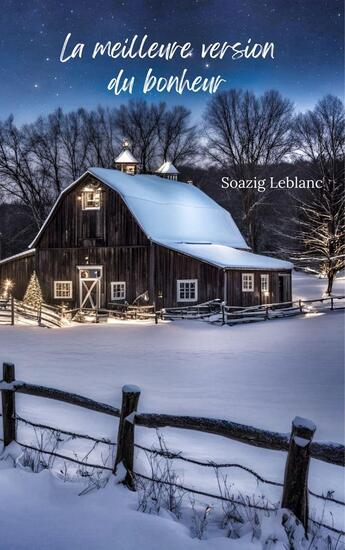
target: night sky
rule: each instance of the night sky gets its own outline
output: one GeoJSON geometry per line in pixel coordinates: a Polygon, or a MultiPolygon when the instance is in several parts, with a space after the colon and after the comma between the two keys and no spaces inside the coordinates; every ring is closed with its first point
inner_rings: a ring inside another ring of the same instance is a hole
{"type": "Polygon", "coordinates": [[[294,101],[298,110],[308,109],[327,92],[343,97],[343,36],[344,10],[342,0],[172,0],[168,1],[120,0],[67,1],[37,0],[27,1],[3,0],[1,4],[0,27],[0,57],[1,61],[0,112],[1,120],[13,113],[17,122],[29,121],[60,106],[66,111],[82,106],[88,108],[101,104],[115,106],[129,99],[127,94],[116,97],[106,89],[108,82],[122,68],[139,79],[132,97],[144,97],[149,100],[183,104],[192,109],[196,119],[201,113],[210,94],[149,93],[143,96],[140,83],[150,65],[158,76],[179,75],[185,66],[190,76],[209,76],[221,74],[228,82],[220,88],[240,87],[258,92],[271,88],[277,89],[294,101]],[[125,61],[103,57],[93,61],[88,54],[96,41],[121,41],[135,34],[148,34],[150,41],[166,42],[171,41],[192,42],[196,53],[187,61],[137,60],[125,61]],[[222,41],[247,43],[249,37],[254,42],[275,41],[275,59],[232,61],[230,54],[222,60],[202,60],[197,47],[203,42],[222,41]],[[86,42],[84,59],[62,64],[59,60],[60,51],[67,32],[72,32],[71,42],[86,42]]]}

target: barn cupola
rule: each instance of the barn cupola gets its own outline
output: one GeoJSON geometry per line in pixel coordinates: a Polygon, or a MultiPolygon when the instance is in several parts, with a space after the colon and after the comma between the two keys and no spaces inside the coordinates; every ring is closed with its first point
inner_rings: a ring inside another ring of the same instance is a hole
{"type": "Polygon", "coordinates": [[[166,161],[168,162],[165,162],[157,169],[155,173],[159,176],[170,180],[177,180],[179,172],[176,168],[172,163],[173,162],[166,161]]]}
{"type": "Polygon", "coordinates": [[[139,161],[135,158],[130,149],[130,144],[128,139],[123,139],[123,148],[121,152],[115,159],[114,164],[114,168],[131,175],[136,175],[139,171],[139,161]]]}

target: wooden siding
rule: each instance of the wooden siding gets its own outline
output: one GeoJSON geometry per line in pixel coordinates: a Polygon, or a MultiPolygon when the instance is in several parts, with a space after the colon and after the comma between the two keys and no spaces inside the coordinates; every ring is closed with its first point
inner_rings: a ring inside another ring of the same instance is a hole
{"type": "Polygon", "coordinates": [[[40,281],[45,301],[56,305],[62,302],[67,303],[69,307],[74,308],[79,306],[79,273],[78,266],[103,266],[103,275],[101,281],[101,307],[107,307],[111,299],[111,282],[125,281],[127,290],[126,300],[130,303],[138,296],[148,289],[149,247],[144,246],[120,247],[115,247],[44,249],[37,250],[37,271],[40,281]],[[73,297],[67,300],[54,299],[54,281],[72,281],[73,297]]]}
{"type": "Polygon", "coordinates": [[[199,303],[218,298],[223,299],[224,274],[222,269],[216,267],[202,262],[198,260],[160,246],[156,246],[156,252],[155,286],[156,304],[158,308],[163,307],[168,307],[192,305],[194,303],[199,303]],[[198,279],[198,298],[197,302],[178,302],[177,297],[176,287],[178,279],[198,279]]]}
{"type": "Polygon", "coordinates": [[[12,259],[7,262],[0,264],[0,291],[3,282],[7,279],[9,279],[14,282],[13,293],[14,297],[18,299],[22,299],[25,293],[31,275],[35,269],[35,253],[31,255],[12,259]]]}
{"type": "Polygon", "coordinates": [[[88,175],[79,184],[63,197],[55,212],[44,231],[38,243],[38,248],[73,248],[94,246],[111,247],[129,245],[149,245],[149,241],[124,203],[121,197],[114,191],[106,186],[101,185],[101,206],[99,210],[82,210],[81,195],[83,188],[87,185],[97,184],[96,179],[88,175]]]}
{"type": "Polygon", "coordinates": [[[227,305],[247,307],[255,305],[289,301],[292,299],[291,284],[291,271],[287,270],[274,271],[272,270],[247,270],[228,270],[226,274],[227,280],[227,305]],[[250,273],[254,275],[254,291],[250,292],[242,292],[242,273],[250,273]],[[267,294],[261,291],[261,274],[269,274],[269,290],[267,294]],[[280,275],[286,277],[286,285],[285,292],[280,297],[279,286],[279,279],[280,275]]]}

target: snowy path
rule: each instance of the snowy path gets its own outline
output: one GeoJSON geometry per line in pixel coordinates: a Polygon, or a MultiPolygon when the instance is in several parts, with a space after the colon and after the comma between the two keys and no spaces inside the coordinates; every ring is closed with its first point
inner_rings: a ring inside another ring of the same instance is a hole
{"type": "MultiPolygon", "coordinates": [[[[53,330],[30,327],[0,327],[0,360],[16,363],[16,378],[73,391],[113,405],[120,405],[122,384],[131,383],[141,386],[142,395],[139,407],[141,411],[198,415],[225,418],[272,430],[289,432],[292,418],[297,415],[309,418],[317,424],[316,439],[343,442],[344,436],[343,312],[338,312],[236,327],[216,327],[200,322],[184,322],[162,323],[157,326],[149,324],[120,323],[116,326],[84,326],[53,330]]],[[[164,430],[168,446],[197,458],[237,462],[253,468],[266,477],[281,481],[283,477],[285,454],[242,445],[216,436],[178,430],[164,430]]],[[[17,395],[18,413],[33,420],[95,435],[115,438],[117,420],[60,403],[17,395]]],[[[319,492],[333,488],[336,497],[344,499],[343,472],[340,468],[312,460],[309,486],[319,492]]],[[[216,485],[212,469],[189,468],[177,461],[174,466],[186,484],[215,491],[216,485]]],[[[258,487],[252,477],[231,469],[230,476],[238,490],[263,492],[274,501],[279,500],[281,490],[258,487]]],[[[295,294],[305,298],[320,296],[325,282],[298,274],[295,294]]],[[[137,429],[137,441],[149,445],[155,441],[154,430],[137,429]]],[[[138,470],[146,467],[146,458],[138,453],[136,460],[138,470]]],[[[33,441],[33,434],[20,428],[21,440],[33,441]]],[[[84,443],[73,441],[74,450],[85,448],[84,443]]],[[[319,501],[311,500],[312,509],[320,506],[319,501]]],[[[334,506],[335,520],[339,522],[339,513],[334,506]]],[[[338,293],[343,291],[339,282],[338,293]]],[[[325,519],[331,521],[327,511],[325,519]]]]}

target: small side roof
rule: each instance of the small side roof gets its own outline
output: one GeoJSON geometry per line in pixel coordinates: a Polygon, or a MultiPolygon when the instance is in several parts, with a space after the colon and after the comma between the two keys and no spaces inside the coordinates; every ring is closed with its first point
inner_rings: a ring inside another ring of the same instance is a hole
{"type": "Polygon", "coordinates": [[[121,152],[115,159],[115,163],[124,164],[126,163],[139,164],[139,162],[133,155],[129,149],[125,148],[121,152]]]}
{"type": "Polygon", "coordinates": [[[15,260],[29,256],[34,255],[35,251],[34,247],[29,249],[23,252],[19,253],[7,258],[0,260],[0,265],[15,260]]]}
{"type": "Polygon", "coordinates": [[[156,173],[167,174],[179,174],[179,172],[173,164],[169,161],[165,162],[156,170],[156,173]]]}
{"type": "Polygon", "coordinates": [[[289,270],[294,267],[292,263],[267,256],[252,253],[251,251],[237,249],[226,245],[210,243],[170,242],[172,241],[161,241],[156,243],[158,244],[217,266],[226,269],[268,270],[273,269],[289,270]]]}

